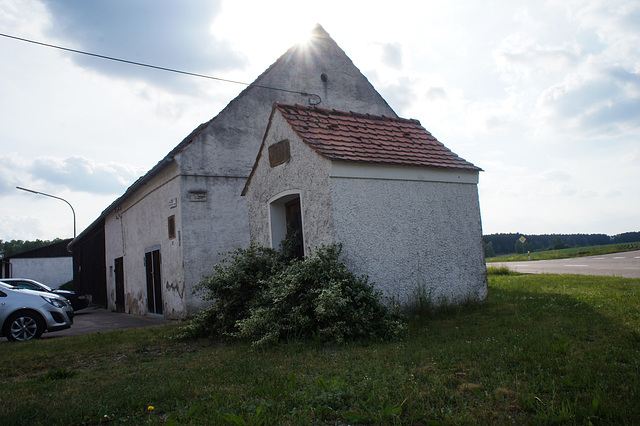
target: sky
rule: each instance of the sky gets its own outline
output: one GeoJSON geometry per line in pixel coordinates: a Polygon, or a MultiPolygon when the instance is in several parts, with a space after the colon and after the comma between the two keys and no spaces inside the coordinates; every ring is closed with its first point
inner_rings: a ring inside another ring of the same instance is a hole
{"type": "MultiPolygon", "coordinates": [[[[362,1],[236,0],[0,0],[0,33],[132,61],[250,83],[290,47],[303,40],[320,23],[400,116],[418,119],[426,129],[458,155],[482,168],[478,188],[484,234],[515,232],[525,234],[586,233],[616,234],[640,230],[640,1],[607,0],[520,1],[516,0],[461,1],[402,0],[395,2],[362,1]]],[[[75,209],[78,234],[131,185],[200,124],[217,115],[245,86],[133,66],[0,37],[0,241],[68,238],[73,236],[73,215],[68,205],[59,200],[18,190],[17,185],[66,199],[75,209]]]]}

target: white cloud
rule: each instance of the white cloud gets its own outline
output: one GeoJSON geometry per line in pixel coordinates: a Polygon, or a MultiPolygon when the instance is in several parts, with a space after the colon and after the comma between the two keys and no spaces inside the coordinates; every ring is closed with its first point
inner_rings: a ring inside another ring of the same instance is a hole
{"type": "Polygon", "coordinates": [[[392,107],[398,112],[407,108],[416,99],[415,86],[413,82],[408,78],[399,78],[397,81],[389,84],[385,84],[378,86],[378,90],[392,107]]]}
{"type": "Polygon", "coordinates": [[[3,183],[0,191],[6,193],[14,190],[16,185],[44,191],[74,191],[98,194],[116,195],[122,193],[135,179],[147,171],[118,163],[97,163],[92,160],[78,156],[66,158],[38,157],[26,159],[16,155],[0,156],[0,179],[3,183]]]}
{"type": "Polygon", "coordinates": [[[100,163],[81,157],[59,158],[45,157],[24,158],[14,154],[0,156],[0,231],[0,239],[6,240],[17,239],[27,240],[40,239],[67,238],[73,235],[73,218],[71,210],[61,201],[18,190],[17,186],[26,188],[65,199],[73,206],[76,216],[78,232],[80,232],[98,217],[101,212],[139,176],[146,171],[117,163],[100,163]]]}
{"type": "Polygon", "coordinates": [[[426,94],[426,98],[429,100],[434,101],[445,99],[447,98],[447,94],[446,90],[442,87],[431,87],[427,90],[426,94]]]}
{"type": "MultiPolygon", "coordinates": [[[[220,1],[204,0],[192,0],[184,2],[165,0],[116,0],[92,2],[81,0],[71,0],[61,1],[49,0],[44,2],[51,17],[51,24],[46,31],[48,38],[52,37],[75,49],[142,63],[203,74],[219,72],[244,66],[248,62],[244,56],[231,48],[230,44],[209,30],[209,25],[220,11],[220,1]]],[[[179,92],[194,91],[193,80],[159,71],[151,72],[147,69],[88,56],[73,55],[71,60],[80,65],[107,74],[123,78],[143,80],[179,92]]]]}
{"type": "Polygon", "coordinates": [[[558,45],[543,45],[533,38],[524,39],[519,35],[513,34],[503,41],[500,47],[493,52],[495,62],[502,76],[510,85],[520,81],[529,82],[533,79],[540,80],[544,74],[560,73],[565,72],[578,64],[581,56],[581,48],[576,41],[566,41],[558,45]]]}
{"type": "Polygon", "coordinates": [[[564,81],[552,86],[543,92],[539,100],[539,107],[545,111],[548,120],[554,123],[557,129],[564,132],[591,138],[606,135],[615,135],[625,133],[632,129],[640,129],[640,74],[618,67],[602,69],[586,64],[582,72],[569,75],[564,81]]]}
{"type": "Polygon", "coordinates": [[[66,159],[44,158],[36,158],[28,169],[35,181],[42,181],[57,186],[61,186],[73,191],[89,192],[99,194],[120,194],[137,177],[144,173],[144,170],[136,170],[129,166],[115,163],[99,164],[82,157],[71,157],[66,159]]]}
{"type": "Polygon", "coordinates": [[[384,43],[382,46],[382,62],[388,66],[393,68],[397,70],[401,70],[403,66],[403,61],[402,46],[398,43],[384,43]]]}

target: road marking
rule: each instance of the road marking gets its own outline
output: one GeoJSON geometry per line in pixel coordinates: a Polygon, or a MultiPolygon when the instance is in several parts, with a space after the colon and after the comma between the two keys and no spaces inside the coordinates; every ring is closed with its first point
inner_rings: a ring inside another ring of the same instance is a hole
{"type": "Polygon", "coordinates": [[[625,259],[625,257],[613,257],[613,259],[625,259]]]}
{"type": "Polygon", "coordinates": [[[581,264],[572,264],[570,265],[563,265],[566,267],[587,267],[591,265],[581,264]]]}

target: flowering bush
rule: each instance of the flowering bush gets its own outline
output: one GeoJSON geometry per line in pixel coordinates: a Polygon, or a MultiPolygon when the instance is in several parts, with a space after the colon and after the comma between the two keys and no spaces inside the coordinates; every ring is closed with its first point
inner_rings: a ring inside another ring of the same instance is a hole
{"type": "Polygon", "coordinates": [[[197,288],[201,293],[201,299],[211,301],[210,305],[193,318],[182,330],[184,335],[196,337],[211,336],[234,336],[238,331],[236,322],[249,316],[251,307],[255,304],[265,285],[264,282],[281,267],[284,258],[274,249],[252,245],[249,249],[238,249],[232,252],[221,263],[214,266],[214,274],[201,281],[197,288]]]}
{"type": "Polygon", "coordinates": [[[193,319],[188,327],[189,334],[197,336],[225,336],[249,339],[259,345],[295,338],[311,338],[327,342],[341,342],[357,339],[389,340],[398,336],[404,329],[403,320],[382,303],[380,293],[375,290],[366,277],[357,277],[339,260],[340,246],[332,246],[318,250],[313,257],[302,260],[287,257],[272,249],[254,246],[247,249],[237,250],[231,254],[231,258],[215,268],[216,274],[201,283],[205,300],[211,300],[212,304],[193,319]]]}

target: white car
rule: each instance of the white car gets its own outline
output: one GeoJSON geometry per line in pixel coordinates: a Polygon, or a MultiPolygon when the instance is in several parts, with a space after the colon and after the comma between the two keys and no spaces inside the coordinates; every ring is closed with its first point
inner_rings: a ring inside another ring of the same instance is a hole
{"type": "Polygon", "coordinates": [[[11,341],[23,341],[39,338],[45,331],[50,332],[70,328],[73,322],[73,310],[67,299],[51,293],[22,289],[0,281],[0,336],[5,336],[11,341]]]}
{"type": "Polygon", "coordinates": [[[74,311],[86,308],[89,304],[89,298],[83,293],[74,291],[58,289],[54,289],[46,285],[34,280],[21,278],[2,278],[0,281],[10,285],[24,289],[53,293],[66,299],[69,301],[74,311]]]}

